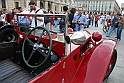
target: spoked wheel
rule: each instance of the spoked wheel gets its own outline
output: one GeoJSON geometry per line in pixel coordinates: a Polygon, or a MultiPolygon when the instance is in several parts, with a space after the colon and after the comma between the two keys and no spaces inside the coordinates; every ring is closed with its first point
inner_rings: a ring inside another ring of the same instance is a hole
{"type": "Polygon", "coordinates": [[[30,31],[29,31],[24,40],[22,47],[22,56],[24,61],[27,66],[31,68],[35,68],[39,67],[45,63],[49,57],[51,52],[52,46],[52,38],[50,33],[46,28],[42,27],[38,27],[34,28],[30,31]],[[43,49],[47,49],[48,48],[44,48],[40,43],[41,43],[41,40],[45,34],[48,34],[50,45],[49,43],[49,47],[47,53],[47,54],[42,51],[43,49]],[[35,44],[31,39],[29,39],[30,34],[36,30],[38,29],[38,30],[42,30],[42,33],[41,33],[39,38],[37,40],[35,44]],[[38,64],[33,65],[31,64],[30,63],[31,58],[34,57],[33,59],[35,59],[36,56],[35,55],[36,51],[37,52],[42,56],[43,56],[44,59],[38,64]],[[27,43],[26,43],[27,41],[29,45],[30,43],[31,49],[31,53],[29,53],[28,58],[27,58],[25,54],[26,52],[25,53],[25,48],[27,43]]]}
{"type": "Polygon", "coordinates": [[[117,57],[117,53],[116,48],[113,53],[112,57],[107,70],[105,75],[104,80],[107,79],[113,70],[116,63],[117,57]]]}
{"type": "Polygon", "coordinates": [[[2,29],[4,30],[0,31],[0,42],[5,42],[16,41],[18,38],[17,32],[13,29],[11,28],[5,28],[7,29],[2,29]]]}

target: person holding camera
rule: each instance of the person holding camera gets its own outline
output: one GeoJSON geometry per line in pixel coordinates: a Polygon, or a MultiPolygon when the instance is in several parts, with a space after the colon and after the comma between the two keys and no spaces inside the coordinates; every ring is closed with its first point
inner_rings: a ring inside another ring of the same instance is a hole
{"type": "Polygon", "coordinates": [[[78,9],[78,14],[74,16],[73,20],[72,21],[73,24],[74,22],[75,26],[74,30],[77,31],[83,30],[83,25],[87,25],[87,19],[85,15],[83,15],[83,9],[84,8],[80,7],[78,9]]]}

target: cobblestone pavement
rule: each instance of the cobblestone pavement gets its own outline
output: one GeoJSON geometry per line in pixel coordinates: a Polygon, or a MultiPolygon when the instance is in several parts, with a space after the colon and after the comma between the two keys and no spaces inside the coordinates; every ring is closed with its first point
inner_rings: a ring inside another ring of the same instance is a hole
{"type": "MultiPolygon", "coordinates": [[[[118,42],[116,47],[118,55],[117,53],[117,61],[115,67],[113,71],[109,77],[108,80],[107,80],[102,83],[124,83],[124,43],[123,45],[124,41],[124,28],[122,32],[122,37],[121,41],[118,42]]],[[[97,27],[89,26],[91,27],[87,28],[85,29],[89,31],[92,33],[95,31],[98,31],[102,33],[103,37],[103,39],[107,39],[109,37],[106,37],[106,33],[104,33],[102,29],[102,25],[99,25],[98,29],[97,27]]],[[[113,34],[112,32],[110,39],[115,39],[115,35],[113,30],[113,34]]]]}

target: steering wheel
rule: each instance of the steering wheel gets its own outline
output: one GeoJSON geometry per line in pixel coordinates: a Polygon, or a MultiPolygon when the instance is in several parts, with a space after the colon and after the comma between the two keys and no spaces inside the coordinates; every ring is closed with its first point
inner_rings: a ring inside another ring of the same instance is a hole
{"type": "Polygon", "coordinates": [[[22,56],[24,61],[27,66],[31,68],[35,68],[39,67],[45,63],[49,57],[51,52],[52,46],[52,38],[50,32],[44,27],[39,26],[37,27],[36,27],[29,31],[26,36],[23,43],[22,48],[22,56]],[[46,55],[43,51],[42,53],[42,49],[45,49],[40,46],[40,42],[42,38],[42,37],[44,34],[48,34],[49,39],[50,43],[48,50],[48,52],[46,55]],[[33,55],[36,51],[40,53],[44,58],[44,60],[38,64],[34,66],[34,65],[29,64],[29,62],[31,59],[33,55]],[[31,33],[32,32],[36,30],[37,28],[38,30],[41,29],[42,31],[42,33],[41,33],[39,38],[38,39],[36,43],[35,43],[31,40],[28,38],[31,33]],[[27,60],[24,53],[25,53],[25,47],[26,41],[32,46],[32,50],[28,58],[27,60]]]}

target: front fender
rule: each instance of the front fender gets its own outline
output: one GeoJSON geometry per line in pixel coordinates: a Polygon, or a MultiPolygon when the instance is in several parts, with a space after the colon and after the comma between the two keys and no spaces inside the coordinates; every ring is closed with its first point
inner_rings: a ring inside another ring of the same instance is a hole
{"type": "Polygon", "coordinates": [[[75,76],[75,77],[72,82],[73,83],[102,83],[103,80],[107,69],[112,56],[114,50],[116,45],[116,42],[112,40],[105,40],[99,43],[99,44],[95,46],[95,48],[91,50],[91,52],[87,55],[85,56],[88,56],[86,60],[85,61],[84,63],[82,60],[82,64],[79,69],[75,76]],[[79,76],[80,78],[80,79],[78,78],[79,76]],[[84,80],[81,80],[82,79],[84,80]]]}

